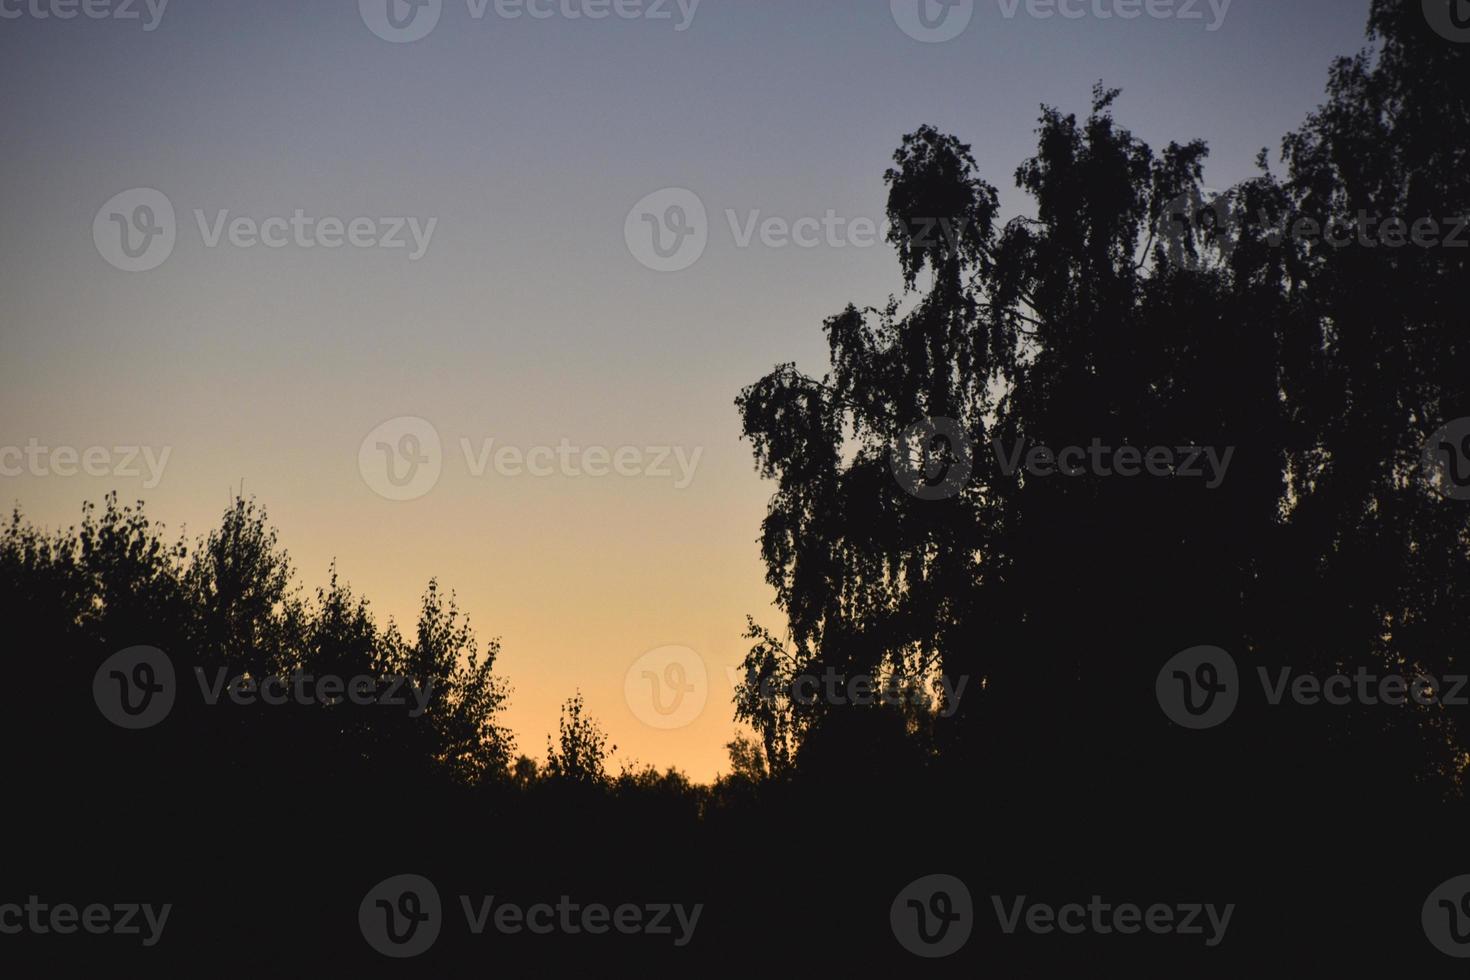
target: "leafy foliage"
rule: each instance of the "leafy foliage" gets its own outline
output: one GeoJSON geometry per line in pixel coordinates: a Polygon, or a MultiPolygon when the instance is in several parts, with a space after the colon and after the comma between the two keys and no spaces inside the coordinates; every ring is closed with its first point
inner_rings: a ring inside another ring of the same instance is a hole
{"type": "MultiPolygon", "coordinates": [[[[1197,140],[1153,150],[1114,119],[1120,92],[1097,86],[1086,118],[1043,107],[1036,155],[1016,169],[1015,183],[1034,200],[1034,213],[998,223],[995,195],[965,144],[926,125],[905,138],[886,177],[903,294],[876,308],[848,305],[825,322],[831,364],[821,377],[781,364],[736,400],[759,472],[776,483],[760,539],[768,579],[786,616],[791,649],[756,624],[735,712],[755,727],[773,771],[782,771],[842,709],[761,699],[762,683],[804,672],[970,676],[982,688],[945,722],[902,726],[906,738],[933,737],[955,760],[983,757],[1021,779],[1058,760],[1100,753],[1093,770],[1117,775],[1120,757],[1158,752],[1152,676],[1172,652],[1207,642],[1236,651],[1247,670],[1278,663],[1310,671],[1449,672],[1464,662],[1451,651],[1470,622],[1466,594],[1447,583],[1470,581],[1470,520],[1417,479],[1422,443],[1440,424],[1470,413],[1466,251],[1337,243],[1295,233],[1300,219],[1357,227],[1359,215],[1450,218],[1470,213],[1470,102],[1463,97],[1467,51],[1430,33],[1415,4],[1375,3],[1370,28],[1376,48],[1334,66],[1326,104],[1283,142],[1284,176],[1262,173],[1217,197],[1202,184],[1207,147],[1197,140]],[[1002,448],[1105,445],[1230,447],[1229,479],[1216,490],[1188,480],[1010,476],[999,464],[1002,448]],[[944,500],[917,499],[889,473],[890,454],[908,451],[906,430],[931,418],[955,420],[975,469],[960,492],[944,500]],[[960,223],[965,234],[915,244],[908,231],[940,218],[960,223]]],[[[1341,712],[1341,724],[1290,717],[1284,737],[1299,751],[1378,760],[1375,780],[1437,773],[1455,784],[1468,756],[1455,711],[1438,706],[1389,714],[1341,712]]]]}

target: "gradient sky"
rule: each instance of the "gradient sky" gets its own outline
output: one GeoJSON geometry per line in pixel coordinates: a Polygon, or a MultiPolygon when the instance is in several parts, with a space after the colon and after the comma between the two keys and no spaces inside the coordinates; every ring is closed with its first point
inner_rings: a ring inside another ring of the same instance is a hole
{"type": "Polygon", "coordinates": [[[429,577],[456,591],[482,639],[502,637],[501,671],[515,687],[508,718],[523,751],[541,757],[560,702],[578,689],[625,759],[679,767],[701,781],[726,767],[723,745],[733,734],[726,669],[740,662],[745,614],[781,631],[758,556],[759,524],[771,489],[757,478],[732,402],[739,389],[784,360],[820,374],[826,363],[820,321],[847,303],[880,303],[901,286],[889,248],[738,248],[723,216],[882,218],[882,175],[901,136],[927,121],[970,142],[1008,217],[1026,208],[1012,174],[1031,152],[1041,102],[1084,114],[1094,81],[1124,88],[1118,119],[1155,146],[1201,136],[1213,147],[1207,181],[1221,187],[1253,174],[1253,160],[1320,102],[1330,58],[1362,46],[1368,0],[1234,0],[1216,32],[1198,20],[1005,17],[1000,0],[978,0],[970,27],[947,43],[919,43],[900,30],[886,0],[703,0],[686,31],[673,20],[504,19],[446,0],[437,28],[416,43],[390,44],[371,33],[353,1],[172,0],[152,32],[140,20],[36,19],[30,0],[0,0],[0,62],[6,152],[0,158],[0,447],[145,445],[172,450],[158,487],[129,476],[0,476],[0,495],[42,526],[64,527],[110,488],[191,537],[214,525],[239,483],[267,507],[308,588],[324,582],[330,561],[379,614],[409,626],[429,577]],[[405,250],[204,247],[192,212],[286,218],[300,207],[308,216],[439,219],[425,256],[410,262],[405,250]],[[676,446],[703,453],[689,487],[667,478],[470,475],[460,439],[514,446],[676,446]],[[709,246],[697,264],[676,274],[648,271],[624,245],[624,220],[636,201],[666,186],[692,189],[709,209],[709,246]],[[141,186],[162,191],[178,211],[178,242],[167,262],[147,273],[115,270],[93,245],[93,217],[114,194],[141,186]],[[666,732],[641,723],[624,699],[624,673],[645,652],[671,644],[692,648],[709,664],[708,706],[689,726],[666,732]],[[397,502],[374,493],[358,468],[359,445],[378,424],[400,415],[429,419],[443,440],[443,473],[429,494],[397,502]]]}

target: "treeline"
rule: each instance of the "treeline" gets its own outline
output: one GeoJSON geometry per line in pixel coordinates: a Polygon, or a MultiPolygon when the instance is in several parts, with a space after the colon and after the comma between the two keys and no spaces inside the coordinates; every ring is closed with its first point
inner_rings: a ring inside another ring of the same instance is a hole
{"type": "MultiPolygon", "coordinates": [[[[236,497],[216,528],[195,541],[167,538],[163,526],[147,519],[142,503],[126,507],[112,493],[99,507],[85,503],[80,523],[61,531],[40,531],[15,511],[0,531],[0,613],[24,635],[45,639],[45,654],[12,664],[27,672],[49,706],[40,716],[77,723],[99,668],[115,653],[138,645],[156,648],[169,657],[177,704],[162,721],[174,743],[197,744],[196,724],[215,734],[228,728],[233,751],[254,756],[267,744],[319,762],[327,775],[341,765],[508,795],[554,792],[557,785],[620,799],[643,795],[665,799],[694,817],[719,801],[746,794],[763,775],[759,752],[743,738],[732,745],[735,771],[712,786],[695,786],[681,772],[628,763],[612,772],[612,747],[578,693],[565,702],[556,736],[548,735],[542,760],[520,753],[513,735],[500,721],[512,688],[495,670],[500,641],[479,642],[453,596],[429,581],[412,632],[377,622],[366,599],[353,593],[332,567],[327,585],[307,595],[262,506],[236,497]],[[362,698],[348,695],[353,678],[372,679],[362,698]]],[[[211,767],[233,764],[228,752],[211,767]]]]}

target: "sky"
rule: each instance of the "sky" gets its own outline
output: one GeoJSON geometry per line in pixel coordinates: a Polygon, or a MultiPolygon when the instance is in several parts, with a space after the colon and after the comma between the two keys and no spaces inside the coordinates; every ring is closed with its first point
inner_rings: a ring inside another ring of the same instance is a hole
{"type": "Polygon", "coordinates": [[[398,0],[0,0],[0,81],[5,152],[0,160],[0,497],[41,527],[64,528],[110,489],[191,538],[210,529],[239,488],[265,506],[308,589],[325,583],[331,563],[379,616],[409,628],[429,578],[454,591],[482,640],[501,638],[500,672],[514,688],[506,719],[525,753],[542,757],[561,703],[578,690],[624,761],[677,767],[699,781],[728,769],[724,746],[735,734],[729,673],[746,653],[745,615],[783,632],[759,556],[758,530],[772,487],[758,478],[733,402],[740,389],[786,360],[819,375],[827,363],[821,321],[850,303],[877,304],[902,288],[893,253],[871,229],[883,218],[883,174],[902,135],[928,122],[968,142],[1008,217],[1029,210],[1013,172],[1032,153],[1040,105],[1085,114],[1094,82],[1122,88],[1117,120],[1154,146],[1203,137],[1212,147],[1206,182],[1229,187],[1321,101],[1330,59],[1363,46],[1367,0],[1150,0],[1150,4],[1100,0],[1028,0],[712,0],[428,0],[419,8],[398,0]]]}

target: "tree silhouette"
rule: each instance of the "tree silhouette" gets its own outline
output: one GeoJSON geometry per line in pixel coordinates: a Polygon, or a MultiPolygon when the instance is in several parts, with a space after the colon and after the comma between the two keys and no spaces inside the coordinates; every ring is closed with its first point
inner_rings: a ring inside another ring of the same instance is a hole
{"type": "Polygon", "coordinates": [[[548,777],[584,786],[601,786],[609,781],[606,764],[608,755],[616,751],[616,746],[608,746],[606,735],[592,718],[585,714],[585,705],[582,696],[580,691],[563,704],[559,720],[559,737],[555,744],[548,738],[546,769],[548,777]]]}
{"type": "MultiPolygon", "coordinates": [[[[1434,35],[1413,5],[1376,2],[1369,28],[1379,48],[1335,65],[1326,105],[1283,142],[1284,178],[1263,173],[1216,198],[1201,185],[1207,149],[1199,140],[1152,150],[1113,119],[1119,92],[1098,86],[1086,119],[1043,108],[1036,155],[1015,172],[1035,211],[998,226],[994,194],[964,144],[927,126],[906,137],[886,178],[903,294],[878,308],[849,306],[826,321],[831,367],[819,378],[782,364],[737,399],[760,473],[777,482],[762,533],[762,553],[794,650],[756,625],[736,714],[755,725],[775,770],[846,707],[793,703],[782,693],[793,674],[826,670],[929,680],[934,672],[978,678],[980,689],[933,730],[950,763],[982,762],[1010,785],[1032,785],[1069,758],[1102,787],[1145,789],[1156,767],[1186,751],[1162,729],[1152,694],[1154,676],[1171,653],[1205,643],[1233,650],[1245,669],[1283,664],[1307,671],[1448,672],[1467,622],[1465,602],[1467,514],[1434,495],[1418,473],[1425,437],[1466,410],[1465,251],[1328,244],[1298,232],[1300,218],[1356,226],[1358,213],[1414,218],[1467,214],[1467,125],[1465,51],[1434,35]],[[1012,475],[1000,463],[1013,448],[1083,446],[1220,447],[1233,453],[1224,481],[1012,475]],[[930,485],[915,488],[894,477],[927,458],[930,485]]],[[[1279,711],[1257,728],[1283,778],[1300,786],[1304,758],[1329,783],[1348,765],[1405,788],[1430,771],[1453,793],[1467,756],[1451,711],[1439,706],[1394,713],[1343,711],[1336,722],[1279,711]]]]}
{"type": "MultiPolygon", "coordinates": [[[[669,971],[830,970],[832,960],[913,967],[882,924],[904,884],[942,868],[972,882],[977,916],[993,895],[1232,900],[1247,908],[1228,947],[1130,946],[1099,935],[1057,945],[973,940],[964,964],[1081,965],[1135,955],[1238,971],[1296,954],[1363,965],[1373,948],[1401,972],[1423,947],[1415,912],[1432,887],[1465,862],[1466,705],[1269,705],[1256,674],[1462,676],[1470,605],[1470,511],[1423,470],[1440,426],[1470,416],[1470,249],[1385,241],[1429,218],[1445,238],[1470,211],[1470,49],[1435,34],[1418,3],[1373,2],[1367,51],[1333,64],[1325,103],[1283,141],[1279,174],[1263,150],[1257,175],[1216,195],[1204,185],[1207,146],[1196,140],[1152,148],[1119,123],[1125,98],[1099,83],[1084,117],[1042,107],[1035,154],[1014,171],[1029,213],[1006,220],[968,145],[927,125],[902,138],[885,177],[898,292],[874,306],[847,304],[823,323],[830,363],[819,377],[780,363],[736,401],[759,474],[775,482],[759,544],[785,631],[748,622],[744,680],[735,691],[729,774],[701,787],[676,770],[608,762],[616,750],[578,692],[564,704],[543,763],[521,754],[503,720],[512,689],[496,671],[500,642],[480,643],[452,593],[429,581],[412,631],[383,623],[331,566],[326,584],[306,594],[262,507],[238,496],[204,538],[176,538],[113,493],[64,531],[37,530],[17,512],[0,529],[0,621],[8,625],[2,734],[13,823],[4,876],[15,890],[72,889],[64,898],[163,897],[180,901],[182,939],[155,955],[222,972],[357,970],[367,954],[350,913],[377,880],[409,870],[438,882],[451,914],[459,897],[709,902],[698,940],[669,971]],[[1188,732],[1160,708],[1156,683],[1172,655],[1205,644],[1228,650],[1246,683],[1225,726],[1188,732]],[[140,644],[165,650],[181,695],[164,721],[138,731],[116,726],[93,696],[105,660],[140,644]],[[1033,448],[1214,447],[1226,461],[1213,481],[1175,473],[1037,472],[1016,464],[1033,448]],[[271,707],[200,698],[201,685],[249,685],[273,676],[363,678],[376,696],[407,675],[427,694],[415,712],[335,697],[271,707]],[[796,696],[803,679],[864,677],[893,703],[796,696]]],[[[432,963],[605,970],[614,941],[648,973],[665,967],[652,937],[497,935],[493,944],[446,926],[432,963]]],[[[77,946],[115,967],[116,946],[77,946]]]]}

